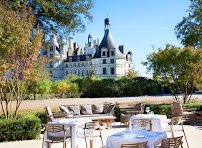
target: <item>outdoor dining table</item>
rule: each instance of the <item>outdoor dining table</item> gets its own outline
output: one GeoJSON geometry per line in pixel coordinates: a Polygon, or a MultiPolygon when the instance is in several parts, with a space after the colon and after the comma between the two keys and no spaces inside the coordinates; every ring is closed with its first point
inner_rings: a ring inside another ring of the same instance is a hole
{"type": "Polygon", "coordinates": [[[126,130],[121,132],[120,132],[107,137],[106,145],[105,148],[121,148],[121,145],[124,144],[128,144],[135,143],[144,142],[148,141],[147,146],[150,148],[154,148],[154,145],[160,145],[162,140],[166,138],[167,138],[167,134],[164,132],[155,132],[151,131],[135,130],[126,130]]]}
{"type": "MultiPolygon", "coordinates": [[[[58,121],[48,122],[48,124],[62,124],[66,126],[68,128],[70,126],[72,127],[72,131],[71,136],[72,136],[71,140],[72,144],[72,148],[76,148],[77,146],[77,134],[78,128],[77,130],[78,126],[86,125],[85,124],[85,123],[90,122],[93,120],[82,118],[78,118],[76,119],[62,119],[58,121]]],[[[64,136],[60,134],[65,134],[62,132],[60,133],[51,133],[51,136],[64,136]]],[[[45,132],[45,137],[46,139],[47,135],[45,132]]],[[[69,134],[67,130],[67,135],[69,134]]],[[[48,145],[46,144],[45,144],[46,146],[48,145]]]]}
{"type": "Polygon", "coordinates": [[[132,127],[131,123],[132,124],[134,119],[152,119],[152,131],[158,132],[162,132],[166,131],[169,127],[167,120],[167,116],[165,115],[148,114],[147,114],[139,114],[137,115],[133,115],[130,120],[129,122],[130,124],[129,123],[129,127],[132,131],[132,127]]]}

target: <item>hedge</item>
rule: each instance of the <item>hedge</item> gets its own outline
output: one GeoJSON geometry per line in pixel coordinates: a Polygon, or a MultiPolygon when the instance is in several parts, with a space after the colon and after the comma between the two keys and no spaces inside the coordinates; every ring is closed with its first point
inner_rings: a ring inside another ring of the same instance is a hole
{"type": "Polygon", "coordinates": [[[36,138],[41,132],[41,124],[40,119],[34,116],[30,115],[30,116],[21,117],[15,120],[0,119],[0,142],[5,141],[22,140],[27,140],[36,138]]]}
{"type": "MultiPolygon", "coordinates": [[[[152,111],[154,111],[155,115],[156,114],[166,115],[169,119],[171,116],[171,106],[170,104],[166,104],[152,105],[147,105],[146,103],[145,108],[148,107],[150,107],[151,112],[152,111]]],[[[191,108],[197,108],[197,110],[202,111],[202,103],[197,104],[193,103],[188,103],[190,104],[182,104],[182,107],[191,108]]],[[[116,122],[117,121],[121,121],[119,120],[120,118],[120,108],[117,106],[116,105],[115,111],[115,115],[117,118],[116,122]]],[[[131,107],[130,109],[132,109],[131,107]]],[[[146,113],[145,111],[144,113],[146,113]]]]}

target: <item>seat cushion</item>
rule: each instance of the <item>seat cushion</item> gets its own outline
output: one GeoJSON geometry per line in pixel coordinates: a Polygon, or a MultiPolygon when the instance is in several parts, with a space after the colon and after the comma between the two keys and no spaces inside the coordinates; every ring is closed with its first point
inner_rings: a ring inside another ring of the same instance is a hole
{"type": "Polygon", "coordinates": [[[69,111],[73,111],[74,115],[80,115],[80,106],[78,105],[70,105],[69,107],[68,105],[69,111]]]}
{"type": "Polygon", "coordinates": [[[92,113],[92,108],[90,104],[85,104],[87,105],[81,105],[81,114],[84,115],[91,115],[92,113]]]}
{"type": "Polygon", "coordinates": [[[99,114],[103,113],[103,104],[94,104],[93,106],[94,110],[94,114],[99,114]]]}
{"type": "Polygon", "coordinates": [[[65,107],[63,106],[59,106],[60,110],[64,113],[68,115],[70,114],[69,110],[65,107]]]}
{"type": "Polygon", "coordinates": [[[113,109],[115,106],[115,104],[110,104],[104,111],[105,114],[110,114],[113,109]]]}

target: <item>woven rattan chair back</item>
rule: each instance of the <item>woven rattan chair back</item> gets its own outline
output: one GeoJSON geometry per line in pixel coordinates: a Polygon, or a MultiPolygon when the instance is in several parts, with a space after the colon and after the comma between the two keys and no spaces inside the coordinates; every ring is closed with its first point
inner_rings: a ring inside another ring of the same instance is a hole
{"type": "Polygon", "coordinates": [[[163,139],[162,143],[160,148],[180,148],[178,147],[182,146],[182,137],[184,136],[179,136],[181,137],[169,138],[163,139]]]}
{"type": "Polygon", "coordinates": [[[152,120],[150,119],[134,119],[131,124],[132,125],[132,129],[135,129],[135,125],[136,127],[137,125],[142,128],[143,127],[147,128],[147,131],[152,131],[152,120]]]}
{"type": "Polygon", "coordinates": [[[123,144],[122,143],[121,148],[146,148],[146,146],[148,142],[148,141],[139,143],[129,144],[123,144]]]}

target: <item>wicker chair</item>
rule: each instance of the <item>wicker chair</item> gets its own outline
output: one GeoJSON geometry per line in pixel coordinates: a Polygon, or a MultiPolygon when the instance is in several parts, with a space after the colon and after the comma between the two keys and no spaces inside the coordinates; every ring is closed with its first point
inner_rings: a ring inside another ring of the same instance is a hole
{"type": "Polygon", "coordinates": [[[121,123],[126,124],[127,127],[129,125],[129,121],[132,115],[141,114],[145,113],[144,112],[144,106],[146,106],[142,103],[137,103],[134,107],[134,109],[120,109],[121,114],[120,117],[120,125],[121,123]]]}
{"type": "Polygon", "coordinates": [[[180,137],[171,138],[167,138],[162,140],[161,146],[155,146],[155,148],[179,148],[181,146],[183,148],[182,143],[183,145],[182,138],[184,136],[180,136],[180,137]]]}
{"type": "Polygon", "coordinates": [[[150,119],[134,119],[131,124],[132,126],[132,130],[134,130],[136,126],[140,126],[138,127],[143,128],[147,130],[148,131],[152,131],[152,120],[150,119]]]}
{"type": "Polygon", "coordinates": [[[46,114],[46,118],[47,122],[55,121],[53,120],[56,118],[63,118],[67,116],[65,113],[52,113],[51,108],[48,106],[45,107],[46,114]]]}
{"type": "Polygon", "coordinates": [[[66,148],[66,140],[67,138],[71,138],[72,129],[71,126],[67,127],[61,124],[48,124],[46,125],[45,126],[45,130],[43,138],[42,148],[44,148],[44,143],[47,142],[48,148],[50,147],[49,144],[50,143],[56,143],[63,142],[63,148],[66,148]],[[52,136],[50,135],[54,133],[58,133],[60,132],[64,132],[63,136],[61,137],[52,136]],[[47,138],[45,140],[45,133],[47,134],[47,138]],[[67,135],[67,130],[69,130],[69,135],[67,135]]]}
{"type": "Polygon", "coordinates": [[[123,144],[122,143],[121,148],[146,148],[146,146],[148,142],[148,141],[139,143],[129,144],[123,144]]]}
{"type": "Polygon", "coordinates": [[[83,137],[81,135],[78,137],[82,138],[86,139],[85,140],[86,146],[86,148],[88,148],[87,139],[87,138],[90,139],[90,144],[92,144],[93,139],[97,137],[100,137],[101,138],[102,146],[102,147],[104,146],[101,132],[100,123],[97,121],[92,121],[94,122],[89,122],[85,123],[85,126],[81,128],[83,128],[83,137]],[[95,135],[95,130],[99,130],[98,133],[99,131],[98,135],[97,132],[95,135]]]}
{"type": "MultiPolygon", "coordinates": [[[[174,134],[173,125],[181,125],[182,130],[181,130],[183,133],[185,138],[186,144],[187,142],[187,147],[189,148],[188,140],[187,139],[183,125],[183,121],[184,123],[187,119],[184,115],[186,114],[187,115],[189,114],[190,115],[189,118],[192,117],[196,116],[195,115],[195,113],[188,113],[183,114],[183,109],[180,103],[178,102],[173,102],[171,105],[172,112],[171,117],[170,125],[172,134],[172,137],[174,137],[174,134]]],[[[193,110],[192,108],[191,110],[193,110]]]]}
{"type": "Polygon", "coordinates": [[[198,109],[194,108],[190,108],[190,109],[183,108],[180,102],[174,102],[171,104],[172,114],[171,116],[174,117],[182,116],[182,119],[186,122],[196,122],[196,115],[195,111],[198,109]]]}

